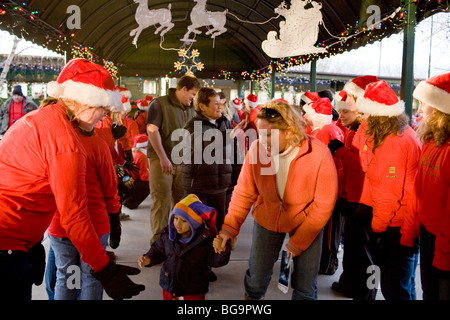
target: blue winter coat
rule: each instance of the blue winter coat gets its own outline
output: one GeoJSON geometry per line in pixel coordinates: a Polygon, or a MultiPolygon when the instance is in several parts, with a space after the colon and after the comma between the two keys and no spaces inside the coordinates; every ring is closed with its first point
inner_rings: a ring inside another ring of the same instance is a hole
{"type": "Polygon", "coordinates": [[[159,237],[152,245],[150,249],[144,256],[150,257],[151,261],[149,267],[164,262],[161,268],[160,277],[160,286],[174,296],[179,296],[199,294],[204,294],[208,292],[209,282],[209,271],[208,266],[213,267],[220,267],[226,265],[229,261],[231,249],[228,243],[226,252],[220,254],[215,252],[212,244],[214,237],[203,225],[197,229],[194,237],[189,243],[185,244],[179,241],[179,236],[173,241],[169,239],[168,227],[162,230],[159,237]]]}

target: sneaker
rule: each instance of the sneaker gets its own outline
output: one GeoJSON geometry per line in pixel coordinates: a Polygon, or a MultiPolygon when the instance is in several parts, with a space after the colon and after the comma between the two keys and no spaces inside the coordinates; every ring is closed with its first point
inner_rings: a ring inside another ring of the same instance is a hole
{"type": "Polygon", "coordinates": [[[120,213],[120,220],[122,221],[129,220],[130,218],[130,216],[128,214],[120,213]]]}

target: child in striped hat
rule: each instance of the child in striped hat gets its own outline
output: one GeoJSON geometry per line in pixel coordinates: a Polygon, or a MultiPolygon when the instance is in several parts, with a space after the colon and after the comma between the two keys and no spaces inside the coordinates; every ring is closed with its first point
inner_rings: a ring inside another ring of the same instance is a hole
{"type": "Polygon", "coordinates": [[[202,203],[196,195],[190,194],[177,203],[169,217],[169,225],[160,232],[160,236],[151,246],[150,250],[139,259],[138,263],[141,268],[145,266],[150,267],[164,262],[160,274],[160,286],[162,287],[164,300],[204,300],[209,287],[209,267],[222,267],[228,263],[231,249],[228,243],[227,250],[221,253],[215,253],[213,246],[217,247],[221,246],[221,240],[217,235],[215,224],[216,210],[202,203]]]}

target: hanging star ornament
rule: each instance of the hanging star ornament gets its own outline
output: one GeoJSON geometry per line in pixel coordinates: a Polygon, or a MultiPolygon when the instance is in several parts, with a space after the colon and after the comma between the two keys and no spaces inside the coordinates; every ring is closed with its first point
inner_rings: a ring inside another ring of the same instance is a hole
{"type": "Polygon", "coordinates": [[[200,60],[199,56],[200,54],[197,49],[189,50],[183,48],[178,51],[178,56],[179,56],[178,60],[174,64],[175,69],[183,72],[189,76],[193,76],[195,72],[200,71],[204,69],[204,64],[200,60]]]}

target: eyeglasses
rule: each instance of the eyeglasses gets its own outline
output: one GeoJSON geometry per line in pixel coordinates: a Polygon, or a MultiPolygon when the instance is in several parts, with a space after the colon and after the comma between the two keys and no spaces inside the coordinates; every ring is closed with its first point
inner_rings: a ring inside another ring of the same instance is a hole
{"type": "Polygon", "coordinates": [[[267,118],[274,119],[272,118],[282,117],[282,116],[276,109],[264,107],[264,108],[261,109],[261,111],[264,111],[265,117],[267,118]]]}

